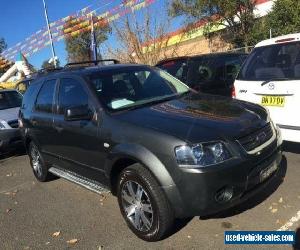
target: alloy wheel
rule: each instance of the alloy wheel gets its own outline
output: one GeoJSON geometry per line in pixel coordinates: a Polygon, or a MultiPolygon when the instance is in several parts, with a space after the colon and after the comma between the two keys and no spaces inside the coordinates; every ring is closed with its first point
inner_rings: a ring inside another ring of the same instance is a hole
{"type": "Polygon", "coordinates": [[[33,169],[37,176],[40,177],[42,176],[42,168],[41,157],[39,152],[37,148],[35,147],[37,146],[33,146],[31,150],[31,154],[32,164],[33,169]]]}
{"type": "Polygon", "coordinates": [[[151,202],[149,196],[142,186],[136,182],[132,181],[127,181],[123,186],[121,192],[122,202],[122,206],[130,223],[138,230],[144,232],[149,231],[153,223],[153,211],[151,202]]]}

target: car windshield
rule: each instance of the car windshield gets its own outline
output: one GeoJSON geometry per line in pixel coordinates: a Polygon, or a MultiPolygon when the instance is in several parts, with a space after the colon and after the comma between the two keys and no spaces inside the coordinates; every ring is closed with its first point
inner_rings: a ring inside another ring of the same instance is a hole
{"type": "Polygon", "coordinates": [[[8,109],[11,108],[20,107],[22,102],[22,95],[16,91],[2,91],[4,92],[0,92],[0,110],[8,109]]]}
{"type": "Polygon", "coordinates": [[[278,44],[255,48],[246,61],[242,68],[238,77],[239,80],[259,81],[274,80],[278,79],[279,80],[300,79],[300,42],[291,42],[293,43],[278,44]]]}
{"type": "Polygon", "coordinates": [[[113,70],[96,73],[88,76],[89,80],[92,81],[100,101],[110,110],[118,110],[125,109],[162,101],[166,99],[176,97],[189,91],[188,87],[177,79],[172,76],[165,71],[149,67],[130,67],[127,69],[113,70]]]}

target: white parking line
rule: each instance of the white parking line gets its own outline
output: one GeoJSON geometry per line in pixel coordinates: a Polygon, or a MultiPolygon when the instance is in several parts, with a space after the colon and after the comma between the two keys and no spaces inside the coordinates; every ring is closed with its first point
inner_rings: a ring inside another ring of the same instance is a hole
{"type": "Polygon", "coordinates": [[[278,231],[286,231],[292,227],[294,223],[298,222],[299,220],[300,222],[300,210],[299,210],[296,215],[297,216],[292,217],[287,223],[277,230],[278,231]]]}

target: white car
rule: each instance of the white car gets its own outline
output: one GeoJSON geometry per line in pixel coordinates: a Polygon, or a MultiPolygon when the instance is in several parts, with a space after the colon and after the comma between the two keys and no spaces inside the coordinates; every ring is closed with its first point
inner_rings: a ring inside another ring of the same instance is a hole
{"type": "Polygon", "coordinates": [[[282,135],[282,139],[288,141],[300,142],[300,33],[278,37],[260,42],[255,47],[244,63],[234,84],[233,97],[243,100],[263,105],[269,109],[272,120],[281,128],[282,135]]]}

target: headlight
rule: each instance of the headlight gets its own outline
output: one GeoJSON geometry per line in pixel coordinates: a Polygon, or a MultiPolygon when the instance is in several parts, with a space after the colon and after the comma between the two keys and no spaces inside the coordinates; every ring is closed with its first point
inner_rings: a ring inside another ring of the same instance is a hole
{"type": "Polygon", "coordinates": [[[233,157],[223,142],[215,142],[213,143],[203,143],[190,146],[186,145],[187,146],[180,146],[175,148],[175,152],[177,163],[183,167],[187,167],[187,165],[192,165],[196,168],[206,167],[208,166],[217,164],[229,159],[233,157]]]}

